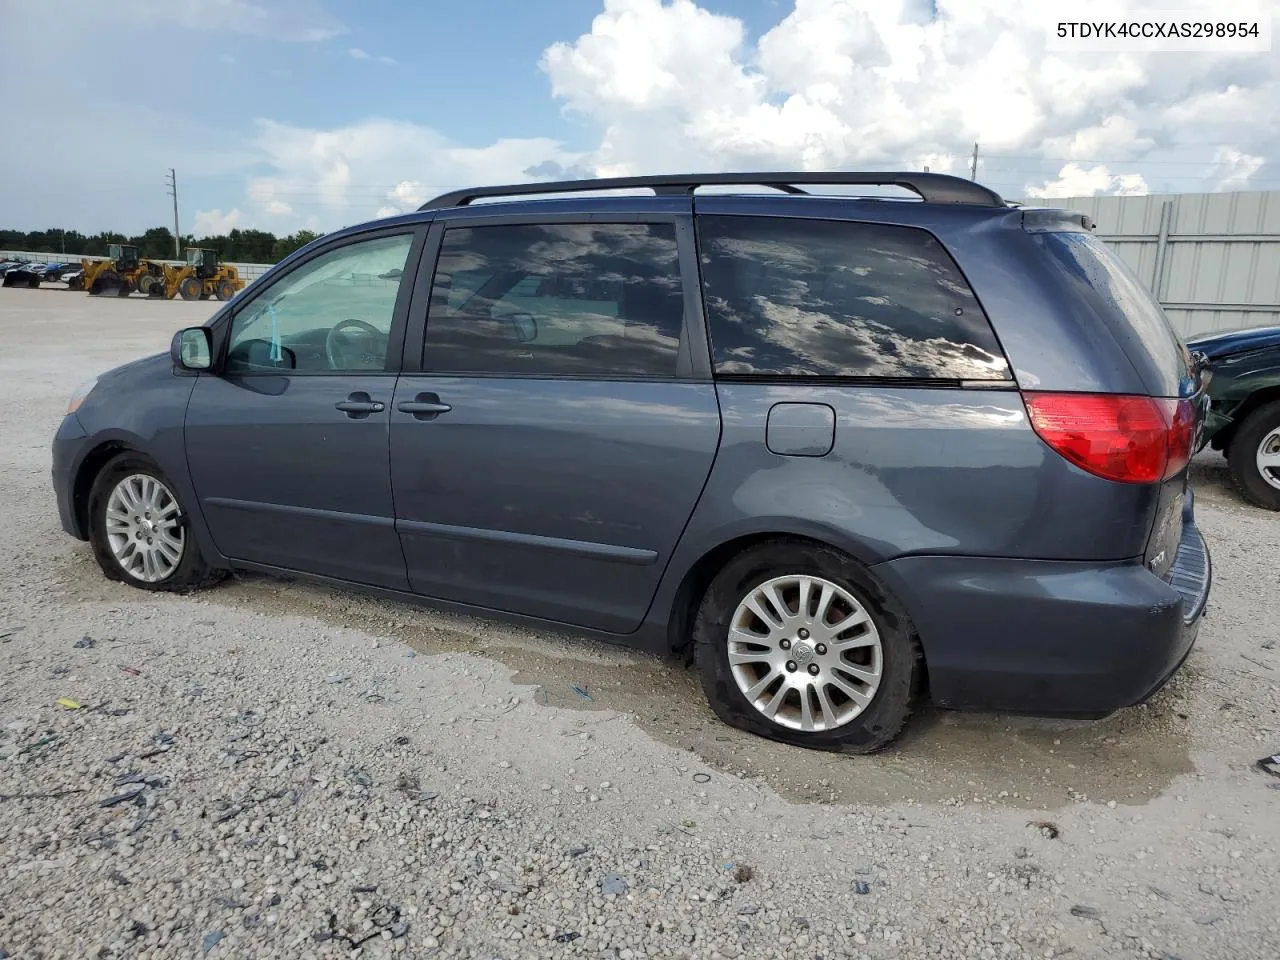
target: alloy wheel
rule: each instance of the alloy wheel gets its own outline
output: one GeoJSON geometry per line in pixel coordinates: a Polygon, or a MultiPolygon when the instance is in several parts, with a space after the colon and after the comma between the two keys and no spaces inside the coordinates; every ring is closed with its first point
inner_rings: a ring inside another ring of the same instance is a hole
{"type": "Polygon", "coordinates": [[[170,576],[181,562],[185,548],[185,534],[177,501],[172,492],[155,477],[145,474],[133,474],[120,480],[112,490],[106,505],[105,530],[111,553],[127,575],[135,579],[151,583],[159,582],[170,576]]]}
{"type": "Polygon", "coordinates": [[[880,635],[867,610],[850,591],[831,581],[810,574],[775,577],[753,588],[739,603],[730,620],[727,651],[730,668],[740,691],[756,710],[773,723],[802,732],[832,731],[854,720],[870,705],[880,685],[883,671],[883,651],[880,635]]]}

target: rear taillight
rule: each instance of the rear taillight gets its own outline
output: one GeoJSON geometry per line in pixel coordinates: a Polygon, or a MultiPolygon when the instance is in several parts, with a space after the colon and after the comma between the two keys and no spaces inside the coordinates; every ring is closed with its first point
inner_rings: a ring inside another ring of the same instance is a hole
{"type": "Polygon", "coordinates": [[[1196,424],[1196,408],[1191,400],[1127,395],[1029,392],[1023,395],[1031,423],[1037,434],[1060,455],[1090,473],[1111,480],[1130,483],[1153,483],[1168,479],[1184,469],[1191,456],[1196,424]]]}

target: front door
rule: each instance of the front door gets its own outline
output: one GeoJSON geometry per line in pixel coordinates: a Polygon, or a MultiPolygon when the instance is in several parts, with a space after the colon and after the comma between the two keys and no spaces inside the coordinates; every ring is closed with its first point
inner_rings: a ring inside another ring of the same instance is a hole
{"type": "Polygon", "coordinates": [[[262,289],[234,313],[219,373],[199,376],[186,418],[186,451],[197,495],[217,548],[230,558],[384,587],[408,589],[404,562],[395,528],[388,464],[388,429],[411,283],[404,280],[417,262],[421,236],[412,230],[359,236],[317,253],[262,289]]]}
{"type": "MultiPolygon", "coordinates": [[[[543,222],[480,226],[459,218],[443,229],[419,373],[408,373],[409,347],[391,415],[391,461],[397,520],[413,590],[424,595],[619,633],[638,627],[713,463],[720,432],[715,390],[705,371],[705,338],[700,351],[685,329],[686,300],[675,216],[616,223],[543,222]]],[[[683,252],[687,263],[694,262],[690,243],[683,252]]]]}

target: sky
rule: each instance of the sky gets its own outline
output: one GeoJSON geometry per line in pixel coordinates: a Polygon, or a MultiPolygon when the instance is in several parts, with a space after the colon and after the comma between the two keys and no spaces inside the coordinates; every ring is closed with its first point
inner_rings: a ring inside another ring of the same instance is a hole
{"type": "Polygon", "coordinates": [[[929,169],[967,175],[974,142],[979,144],[978,180],[1011,198],[1280,188],[1280,52],[1084,52],[1048,48],[1047,10],[1075,20],[1116,19],[1120,13],[1174,7],[1194,12],[1280,10],[1278,0],[713,0],[115,0],[5,4],[0,43],[0,87],[7,102],[0,130],[0,228],[138,231],[173,221],[165,176],[177,171],[181,231],[203,236],[241,226],[287,233],[303,228],[323,231],[414,208],[437,193],[463,186],[583,176],[777,169],[850,170],[929,169]]]}

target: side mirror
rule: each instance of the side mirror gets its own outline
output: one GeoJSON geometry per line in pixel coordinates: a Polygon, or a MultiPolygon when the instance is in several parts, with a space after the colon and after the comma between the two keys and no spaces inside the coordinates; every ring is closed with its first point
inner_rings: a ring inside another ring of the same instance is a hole
{"type": "Polygon", "coordinates": [[[538,328],[535,317],[528,313],[511,313],[504,318],[510,323],[517,339],[522,342],[528,342],[537,338],[538,328]]]}
{"type": "Polygon", "coordinates": [[[171,343],[170,353],[173,363],[180,368],[189,371],[204,371],[212,368],[212,344],[209,330],[204,327],[194,327],[181,330],[175,335],[171,343]]]}

